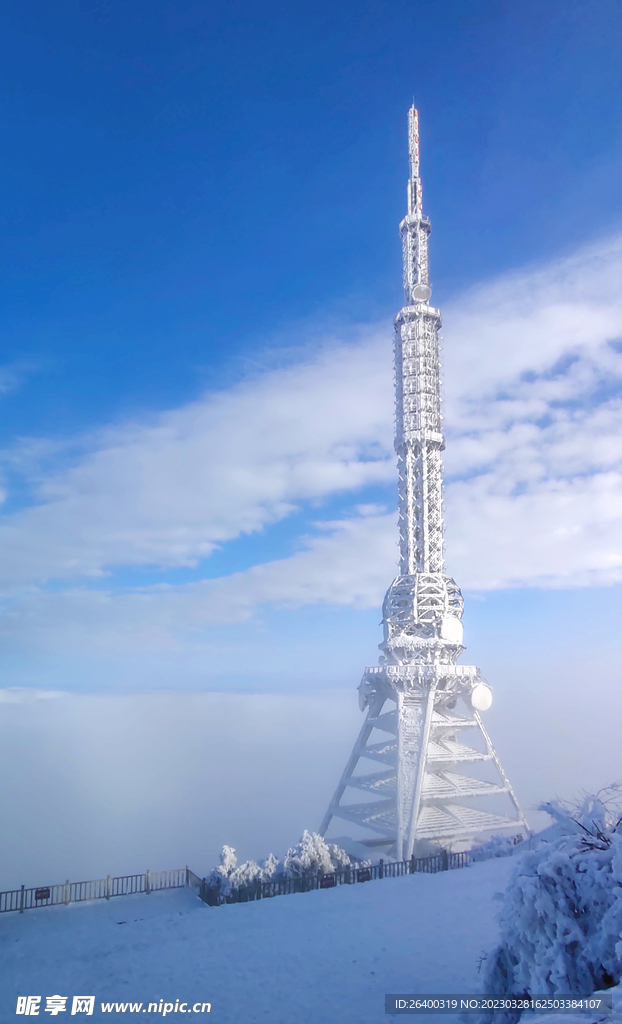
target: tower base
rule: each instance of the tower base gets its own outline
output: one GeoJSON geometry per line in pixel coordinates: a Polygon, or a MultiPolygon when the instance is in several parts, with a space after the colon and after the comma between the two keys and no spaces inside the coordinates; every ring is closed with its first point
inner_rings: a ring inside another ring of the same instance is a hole
{"type": "Polygon", "coordinates": [[[435,853],[440,847],[457,851],[490,838],[491,834],[529,831],[526,821],[473,701],[486,690],[477,667],[451,664],[413,664],[387,664],[366,669],[359,689],[361,708],[367,710],[367,716],[319,831],[325,836],[335,818],[349,823],[351,835],[338,841],[357,858],[380,856],[398,860],[435,853]]]}

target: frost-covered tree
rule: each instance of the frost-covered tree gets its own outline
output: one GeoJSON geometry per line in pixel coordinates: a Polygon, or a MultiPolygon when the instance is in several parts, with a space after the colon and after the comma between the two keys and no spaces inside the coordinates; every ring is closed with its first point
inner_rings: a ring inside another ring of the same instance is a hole
{"type": "Polygon", "coordinates": [[[334,844],[328,844],[321,835],[305,830],[298,844],[288,850],[282,864],[281,874],[285,878],[302,878],[335,871],[348,866],[350,862],[348,855],[340,848],[334,844]]]}
{"type": "Polygon", "coordinates": [[[513,836],[493,835],[488,841],[472,848],[469,852],[472,861],[477,862],[485,860],[513,855],[522,841],[522,836],[517,835],[513,836]]]}
{"type": "Polygon", "coordinates": [[[622,974],[622,826],[603,800],[602,794],[585,798],[579,806],[567,807],[556,801],[542,806],[557,822],[548,842],[542,841],[520,857],[512,873],[500,916],[501,942],[488,959],[483,984],[483,991],[498,994],[527,992],[531,994],[588,993],[617,984],[622,974]]]}
{"type": "Polygon", "coordinates": [[[219,865],[210,872],[206,879],[209,885],[224,893],[229,893],[231,890],[231,879],[237,865],[237,860],[235,849],[229,846],[224,845],[221,853],[219,865]]]}
{"type": "Polygon", "coordinates": [[[220,858],[220,864],[210,872],[206,879],[209,886],[226,896],[231,894],[234,890],[246,888],[258,882],[270,881],[281,878],[294,879],[317,876],[318,874],[329,873],[349,865],[351,860],[344,851],[334,844],[329,844],[318,834],[304,831],[300,841],[295,847],[290,848],[282,861],[278,861],[276,857],[271,853],[262,865],[250,860],[238,866],[235,850],[228,846],[224,846],[220,858]]]}
{"type": "Polygon", "coordinates": [[[262,865],[264,880],[267,881],[271,880],[278,874],[279,862],[274,854],[270,853],[262,865]]]}
{"type": "Polygon", "coordinates": [[[206,879],[209,885],[224,895],[228,895],[234,890],[246,887],[260,881],[269,881],[277,874],[279,865],[277,858],[271,853],[262,865],[252,860],[238,865],[235,849],[224,845],[220,857],[220,864],[210,872],[206,879]]]}
{"type": "Polygon", "coordinates": [[[259,881],[263,881],[263,871],[260,865],[254,861],[250,860],[237,867],[232,873],[229,880],[232,889],[245,887],[259,881]]]}

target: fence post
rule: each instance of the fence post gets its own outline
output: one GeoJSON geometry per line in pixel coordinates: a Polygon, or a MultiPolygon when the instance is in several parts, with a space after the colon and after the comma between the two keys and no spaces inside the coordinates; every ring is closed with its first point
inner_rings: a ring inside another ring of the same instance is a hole
{"type": "Polygon", "coordinates": [[[65,885],[64,901],[65,905],[69,905],[70,901],[70,883],[67,878],[65,885]]]}
{"type": "Polygon", "coordinates": [[[20,900],[20,913],[23,913],[24,909],[25,895],[25,887],[22,883],[21,887],[20,900]]]}
{"type": "Polygon", "coordinates": [[[145,890],[146,894],[150,894],[150,873],[149,868],[146,872],[145,877],[145,890]]]}
{"type": "Polygon", "coordinates": [[[446,871],[449,870],[449,857],[447,849],[443,848],[440,852],[440,870],[446,871]]]}
{"type": "Polygon", "coordinates": [[[110,899],[111,891],[111,876],[109,875],[107,876],[106,887],[106,897],[104,897],[108,900],[110,899]]]}
{"type": "Polygon", "coordinates": [[[415,873],[416,869],[416,863],[415,854],[413,853],[410,859],[410,874],[415,873]]]}
{"type": "Polygon", "coordinates": [[[378,876],[381,880],[384,876],[384,860],[380,858],[379,863],[379,867],[378,876]]]}

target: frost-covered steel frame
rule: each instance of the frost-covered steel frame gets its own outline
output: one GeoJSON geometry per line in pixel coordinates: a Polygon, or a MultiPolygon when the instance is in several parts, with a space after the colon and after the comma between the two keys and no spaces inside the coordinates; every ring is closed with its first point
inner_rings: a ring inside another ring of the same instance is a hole
{"type": "Polygon", "coordinates": [[[413,105],[408,116],[410,171],[407,214],[401,224],[405,304],[395,321],[396,454],[398,471],[399,575],[390,586],[383,604],[384,637],[380,665],[366,669],[359,688],[361,708],[368,714],[320,829],[324,836],[335,817],[356,825],[364,834],[361,840],[339,837],[339,843],[354,852],[377,847],[396,859],[408,858],[427,845],[446,847],[507,829],[529,829],[472,699],[474,687],[484,687],[478,668],[455,664],[462,651],[462,595],[455,581],[444,573],[443,549],[441,376],[439,346],[440,312],[430,305],[428,242],[431,226],[423,214],[419,158],[418,114],[413,105]],[[369,762],[381,763],[383,770],[369,772],[369,762]],[[493,807],[503,800],[509,810],[493,807]],[[466,731],[468,743],[457,738],[466,731]],[[362,803],[360,790],[369,795],[362,803]]]}

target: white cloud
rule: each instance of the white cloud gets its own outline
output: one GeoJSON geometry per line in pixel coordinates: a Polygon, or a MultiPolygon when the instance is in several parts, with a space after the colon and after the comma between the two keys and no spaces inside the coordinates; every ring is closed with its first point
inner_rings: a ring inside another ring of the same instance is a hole
{"type": "MultiPolygon", "coordinates": [[[[28,442],[4,457],[36,480],[38,504],[2,519],[0,529],[0,580],[6,594],[17,594],[4,621],[4,633],[18,645],[61,651],[68,642],[77,649],[179,651],[211,623],[244,621],[262,604],[290,607],[318,604],[376,607],[396,567],[394,516],[373,504],[359,504],[361,486],[393,483],[390,327],[362,328],[358,342],[327,342],[317,354],[286,368],[277,368],[145,422],[123,424],[79,443],[73,466],[50,473],[37,464],[55,445],[28,442]],[[303,503],[319,503],[338,493],[351,495],[351,511],[300,539],[296,553],[224,577],[175,587],[159,585],[119,593],[74,585],[82,580],[129,566],[191,566],[228,540],[273,525],[303,503]],[[36,589],[46,579],[73,581],[70,588],[52,593],[36,589]]],[[[447,566],[464,588],[591,585],[622,580],[622,345],[622,239],[586,249],[567,259],[502,278],[455,300],[445,312],[447,566]]]]}
{"type": "Polygon", "coordinates": [[[448,446],[445,460],[449,484],[447,490],[448,554],[451,568],[465,586],[485,588],[522,585],[569,586],[617,582],[622,578],[622,402],[619,397],[622,377],[622,238],[583,250],[569,258],[474,290],[451,308],[446,318],[448,339],[446,359],[448,446]]]}
{"type": "Polygon", "coordinates": [[[99,650],[103,653],[143,650],[153,653],[180,650],[186,643],[199,639],[207,625],[247,621],[258,606],[268,603],[289,608],[321,603],[365,608],[374,607],[396,565],[395,515],[373,515],[322,524],[322,534],[307,538],[304,548],[288,558],[256,565],[244,572],[178,586],[162,584],[115,595],[104,590],[76,587],[57,592],[31,590],[14,602],[2,625],[6,643],[29,644],[61,654],[68,644],[73,652],[99,650]]]}
{"type": "Polygon", "coordinates": [[[483,398],[491,398],[505,388],[513,389],[525,373],[545,375],[570,353],[603,360],[605,343],[622,337],[622,236],[582,249],[569,257],[500,277],[497,281],[480,286],[459,297],[444,313],[447,354],[445,385],[452,416],[462,419],[466,411],[454,412],[453,404],[474,406],[483,398]]]}
{"type": "Polygon", "coordinates": [[[89,440],[91,451],[70,468],[48,475],[32,466],[40,446],[29,444],[5,456],[15,468],[23,449],[24,470],[39,477],[36,504],[0,522],[0,586],[100,575],[111,567],[145,565],[165,567],[194,565],[224,542],[258,530],[287,516],[300,501],[322,499],[334,493],[354,491],[365,485],[392,480],[390,409],[391,378],[389,346],[372,333],[355,346],[326,347],[316,358],[285,369],[277,369],[157,417],[152,423],[127,423],[89,440]],[[385,360],[379,360],[379,348],[386,347],[385,360]]]}

